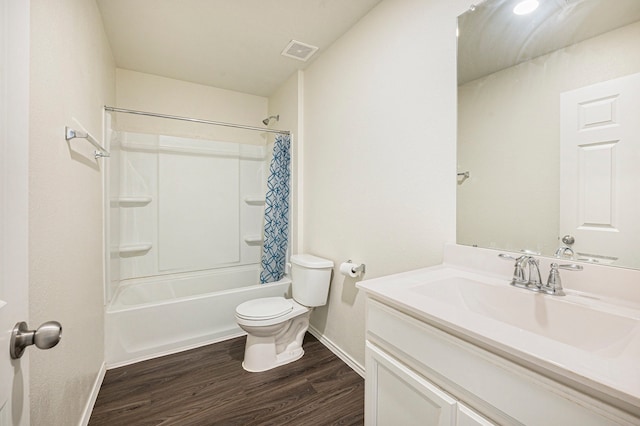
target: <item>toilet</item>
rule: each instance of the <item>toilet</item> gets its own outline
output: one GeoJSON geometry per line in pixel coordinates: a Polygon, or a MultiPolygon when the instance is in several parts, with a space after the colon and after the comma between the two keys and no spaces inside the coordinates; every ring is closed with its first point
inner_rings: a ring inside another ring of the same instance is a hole
{"type": "Polygon", "coordinates": [[[291,255],[292,300],[281,297],[271,297],[255,299],[242,303],[236,307],[235,316],[237,324],[247,333],[244,360],[242,365],[245,370],[252,372],[261,372],[298,360],[304,353],[302,342],[309,325],[309,318],[313,307],[326,305],[333,261],[307,254],[291,255]]]}

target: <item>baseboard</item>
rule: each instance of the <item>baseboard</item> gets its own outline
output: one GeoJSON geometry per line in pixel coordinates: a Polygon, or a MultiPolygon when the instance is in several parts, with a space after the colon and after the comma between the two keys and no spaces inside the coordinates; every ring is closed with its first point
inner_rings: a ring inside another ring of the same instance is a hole
{"type": "Polygon", "coordinates": [[[90,418],[102,384],[106,373],[106,364],[103,362],[97,376],[87,402],[84,409],[83,415],[79,424],[81,426],[87,426],[89,422],[90,418]]]}
{"type": "Polygon", "coordinates": [[[312,326],[310,324],[308,331],[315,337],[326,347],[351,368],[364,379],[365,375],[365,368],[345,352],[341,349],[333,342],[312,326]]]}

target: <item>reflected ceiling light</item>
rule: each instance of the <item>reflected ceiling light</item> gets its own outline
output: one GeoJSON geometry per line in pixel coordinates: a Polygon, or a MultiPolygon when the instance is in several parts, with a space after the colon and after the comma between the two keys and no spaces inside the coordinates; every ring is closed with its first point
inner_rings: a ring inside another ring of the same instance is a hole
{"type": "Polygon", "coordinates": [[[513,12],[518,15],[523,15],[528,14],[532,12],[538,8],[539,4],[538,0],[523,0],[514,7],[513,12]]]}

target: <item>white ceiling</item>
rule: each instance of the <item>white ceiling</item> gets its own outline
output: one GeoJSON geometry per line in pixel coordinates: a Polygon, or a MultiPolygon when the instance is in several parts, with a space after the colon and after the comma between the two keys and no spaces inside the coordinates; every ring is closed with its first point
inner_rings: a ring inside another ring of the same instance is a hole
{"type": "Polygon", "coordinates": [[[513,13],[513,7],[521,0],[488,0],[482,2],[459,17],[458,58],[458,83],[462,84],[529,60],[640,20],[640,0],[542,0],[538,9],[529,15],[518,16],[513,13]]]}
{"type": "Polygon", "coordinates": [[[294,72],[305,67],[382,0],[97,0],[117,67],[262,96],[269,96],[294,72]],[[281,56],[282,51],[292,39],[319,47],[319,51],[307,62],[281,56]]]}

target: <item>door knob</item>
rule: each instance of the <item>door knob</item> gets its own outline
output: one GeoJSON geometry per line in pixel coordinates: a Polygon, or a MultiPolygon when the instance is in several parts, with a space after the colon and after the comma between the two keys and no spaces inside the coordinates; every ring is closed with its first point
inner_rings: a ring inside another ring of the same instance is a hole
{"type": "Polygon", "coordinates": [[[29,330],[26,322],[20,322],[16,324],[12,332],[10,343],[10,355],[12,359],[17,359],[22,356],[26,347],[34,344],[41,349],[48,349],[57,345],[61,339],[62,327],[60,323],[56,321],[49,321],[44,323],[36,330],[29,330]]]}

